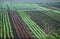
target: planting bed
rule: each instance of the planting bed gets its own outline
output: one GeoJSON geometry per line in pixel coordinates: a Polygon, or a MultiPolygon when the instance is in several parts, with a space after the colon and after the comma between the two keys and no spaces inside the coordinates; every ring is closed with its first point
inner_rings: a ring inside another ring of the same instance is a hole
{"type": "Polygon", "coordinates": [[[30,4],[31,3],[26,4],[28,3],[21,3],[13,2],[15,3],[11,2],[13,3],[9,2],[3,2],[5,3],[1,2],[0,5],[0,39],[60,39],[60,9],[56,8],[46,5],[30,4]]]}
{"type": "Polygon", "coordinates": [[[13,24],[16,31],[17,35],[19,39],[34,39],[34,38],[30,33],[23,23],[22,22],[21,20],[15,11],[9,11],[10,18],[12,22],[12,24],[13,24]]]}
{"type": "MultiPolygon", "coordinates": [[[[35,23],[36,22],[39,26],[40,24],[40,26],[45,32],[49,34],[50,33],[55,32],[55,30],[56,30],[60,29],[58,27],[60,26],[60,22],[54,19],[50,16],[49,15],[50,15],[54,16],[54,15],[58,17],[59,16],[55,14],[53,15],[53,13],[51,13],[48,15],[46,15],[47,12],[45,13],[41,11],[25,11],[29,16],[30,14],[32,21],[33,19],[35,23]],[[48,26],[49,26],[49,27],[48,28],[48,26]],[[52,32],[50,32],[50,31],[51,31],[52,32]]],[[[56,17],[56,19],[57,19],[57,18],[56,17]]]]}
{"type": "Polygon", "coordinates": [[[30,29],[35,36],[39,39],[43,39],[47,37],[46,36],[45,32],[42,31],[37,24],[30,19],[29,14],[28,16],[25,12],[21,11],[18,11],[19,14],[23,20],[28,26],[26,27],[30,28],[30,29]],[[44,34],[44,35],[43,36],[43,34],[44,34]]]}
{"type": "Polygon", "coordinates": [[[14,38],[12,29],[9,19],[8,12],[6,11],[0,11],[1,14],[0,15],[1,16],[0,27],[1,32],[0,33],[0,38],[3,39],[13,39],[14,38]]]}

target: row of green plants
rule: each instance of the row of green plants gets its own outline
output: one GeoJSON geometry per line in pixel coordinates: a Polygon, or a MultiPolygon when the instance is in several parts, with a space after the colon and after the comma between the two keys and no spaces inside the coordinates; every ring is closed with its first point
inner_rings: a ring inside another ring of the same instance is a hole
{"type": "Polygon", "coordinates": [[[18,13],[26,24],[27,24],[27,26],[35,36],[39,39],[60,39],[60,36],[59,35],[55,33],[55,34],[48,35],[41,29],[40,29],[39,25],[36,24],[27,13],[26,15],[26,12],[22,11],[17,11],[18,13]]]}
{"type": "MultiPolygon", "coordinates": [[[[52,6],[54,4],[50,5],[40,5],[43,7],[54,10],[60,11],[60,8],[59,8],[52,6]]],[[[57,6],[56,4],[55,6],[57,6]]]]}
{"type": "Polygon", "coordinates": [[[1,22],[1,27],[0,25],[1,29],[0,27],[1,30],[0,37],[5,39],[8,38],[14,38],[14,37],[11,25],[9,18],[8,13],[7,11],[2,11],[1,19],[2,17],[1,22]],[[3,37],[3,35],[4,35],[4,36],[3,37]]]}
{"type": "Polygon", "coordinates": [[[30,16],[26,14],[26,13],[22,11],[18,11],[19,14],[23,20],[27,25],[27,26],[35,36],[39,39],[47,39],[45,38],[46,36],[45,32],[41,29],[40,28],[34,21],[30,19],[30,16]]]}
{"type": "MultiPolygon", "coordinates": [[[[57,26],[60,26],[51,18],[43,13],[39,11],[30,11],[30,12],[28,11],[28,12],[26,11],[27,14],[30,15],[32,20],[35,22],[41,27],[41,29],[43,29],[45,32],[47,32],[47,34],[52,34],[46,37],[50,37],[51,36],[51,39],[53,39],[53,38],[58,39],[59,38],[59,36],[56,36],[56,35],[58,35],[58,34],[55,35],[55,34],[54,34],[55,36],[53,36],[53,34],[52,33],[56,33],[57,32],[58,33],[57,31],[57,29],[56,30],[57,26]],[[55,36],[58,37],[58,38],[55,38],[55,36]],[[52,37],[54,37],[52,38],[52,37]],[[56,24],[56,25],[55,25],[56,24]]],[[[59,30],[59,27],[58,27],[59,30]]]]}
{"type": "Polygon", "coordinates": [[[60,14],[60,11],[59,10],[46,7],[40,6],[36,4],[33,4],[33,6],[34,6],[38,9],[44,11],[55,12],[59,14],[60,14]]]}
{"type": "Polygon", "coordinates": [[[60,23],[60,14],[55,12],[51,12],[47,11],[48,12],[42,12],[45,14],[51,17],[57,21],[59,21],[60,23]]]}
{"type": "Polygon", "coordinates": [[[60,22],[60,17],[59,19],[60,15],[60,11],[58,10],[54,10],[54,9],[41,6],[36,5],[38,4],[33,4],[37,9],[42,10],[44,14],[46,14],[56,20],[60,22]]]}
{"type": "Polygon", "coordinates": [[[51,8],[45,7],[52,10],[42,12],[45,14],[46,14],[56,20],[60,22],[60,17],[59,19],[60,15],[60,10],[56,9],[55,10],[51,8]]]}

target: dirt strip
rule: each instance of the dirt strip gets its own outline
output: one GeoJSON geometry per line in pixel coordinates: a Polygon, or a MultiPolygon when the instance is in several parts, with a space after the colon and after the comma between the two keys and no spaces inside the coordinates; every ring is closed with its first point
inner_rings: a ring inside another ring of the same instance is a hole
{"type": "Polygon", "coordinates": [[[22,22],[20,18],[16,12],[14,11],[9,11],[10,18],[12,21],[13,25],[15,29],[19,39],[33,39],[33,37],[25,26],[22,22]]]}

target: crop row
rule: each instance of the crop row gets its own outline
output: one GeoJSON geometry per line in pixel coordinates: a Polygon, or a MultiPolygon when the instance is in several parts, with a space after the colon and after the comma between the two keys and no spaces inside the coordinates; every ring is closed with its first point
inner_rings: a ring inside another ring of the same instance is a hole
{"type": "Polygon", "coordinates": [[[15,11],[9,11],[9,14],[14,27],[16,31],[17,35],[19,39],[35,39],[33,37],[25,26],[22,22],[21,20],[15,11]]]}
{"type": "Polygon", "coordinates": [[[36,23],[31,20],[29,14],[28,16],[25,12],[21,11],[18,11],[19,14],[23,20],[28,26],[27,26],[38,39],[45,39],[46,33],[45,35],[45,31],[44,33],[42,29],[40,29],[40,28],[36,23]]]}
{"type": "MultiPolygon", "coordinates": [[[[40,11],[26,11],[26,13],[30,15],[32,20],[35,21],[39,26],[40,24],[40,27],[46,32],[51,34],[53,32],[57,30],[54,30],[59,26],[59,22],[58,22],[50,16],[49,16],[44,13],[40,11]],[[50,32],[51,30],[52,32],[50,32]],[[45,31],[45,30],[46,30],[47,31],[45,31]]],[[[60,17],[58,16],[57,16],[58,18],[60,17]]],[[[53,14],[52,12],[51,14],[53,14]]]]}
{"type": "Polygon", "coordinates": [[[60,22],[60,17],[59,19],[60,15],[60,11],[59,13],[60,10],[58,9],[56,9],[47,5],[42,5],[42,7],[46,9],[51,9],[47,11],[43,11],[44,14],[46,14],[56,20],[60,22]]]}
{"type": "Polygon", "coordinates": [[[1,24],[0,28],[1,32],[0,34],[0,38],[4,39],[11,38],[11,39],[14,38],[12,29],[9,18],[7,11],[2,11],[1,14],[1,24]]]}
{"type": "Polygon", "coordinates": [[[31,17],[23,11],[18,11],[19,14],[23,20],[28,26],[27,26],[38,39],[43,39],[41,38],[46,39],[59,39],[60,37],[58,34],[53,34],[50,36],[45,34],[45,32],[43,32],[37,24],[32,20],[31,21],[31,17]]]}
{"type": "Polygon", "coordinates": [[[60,10],[54,9],[55,8],[50,8],[49,6],[49,9],[47,5],[46,7],[44,6],[39,6],[36,4],[31,4],[34,6],[41,11],[41,10],[44,11],[54,12],[55,13],[60,14],[60,10]]]}

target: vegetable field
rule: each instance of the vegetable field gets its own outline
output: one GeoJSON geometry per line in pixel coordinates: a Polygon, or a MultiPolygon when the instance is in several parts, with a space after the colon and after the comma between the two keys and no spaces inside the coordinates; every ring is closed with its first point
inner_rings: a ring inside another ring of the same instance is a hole
{"type": "Polygon", "coordinates": [[[47,5],[37,4],[33,4],[27,3],[29,4],[25,3],[21,3],[13,2],[15,3],[11,2],[13,3],[9,2],[4,2],[2,3],[1,1],[0,6],[0,39],[60,39],[60,10],[59,6],[58,8],[54,6],[46,4],[47,5]]]}

